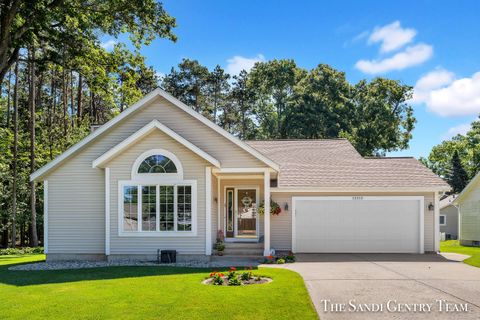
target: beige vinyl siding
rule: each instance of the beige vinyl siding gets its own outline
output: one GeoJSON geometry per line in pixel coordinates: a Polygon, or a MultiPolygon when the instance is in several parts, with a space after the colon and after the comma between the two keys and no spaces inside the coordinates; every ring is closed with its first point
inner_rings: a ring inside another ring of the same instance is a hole
{"type": "MultiPolygon", "coordinates": [[[[265,165],[242,149],[164,99],[159,97],[150,104],[126,118],[80,150],[43,178],[49,181],[49,225],[48,236],[50,253],[81,253],[100,254],[105,252],[104,170],[92,168],[92,162],[97,158],[147,124],[154,119],[158,120],[220,161],[223,167],[265,167],[265,165]]],[[[198,197],[198,201],[204,202],[204,198],[198,197]]]]}
{"type": "Polygon", "coordinates": [[[86,170],[81,171],[74,169],[88,166],[83,157],[73,158],[73,159],[51,174],[48,179],[48,253],[72,253],[103,254],[105,250],[104,197],[104,171],[95,169],[86,170]]]}
{"type": "MultiPolygon", "coordinates": [[[[225,191],[225,187],[241,188],[250,187],[259,187],[259,205],[263,201],[264,193],[263,194],[264,187],[263,183],[264,183],[263,179],[220,179],[220,187],[221,197],[220,195],[221,210],[220,228],[225,231],[225,214],[226,206],[225,191]]],[[[259,215],[259,235],[262,236],[264,235],[264,216],[259,215]]]]}
{"type": "Polygon", "coordinates": [[[282,209],[280,215],[271,217],[271,247],[277,250],[291,250],[292,234],[292,214],[291,210],[292,206],[292,196],[343,196],[347,195],[370,196],[424,196],[425,201],[424,216],[424,245],[425,251],[434,251],[434,211],[429,211],[427,206],[431,203],[434,203],[434,194],[432,193],[419,194],[415,193],[386,193],[382,194],[360,193],[351,194],[333,193],[279,193],[272,193],[272,199],[279,204],[282,209]],[[284,207],[285,203],[288,203],[289,210],[285,212],[284,207]]]}
{"type": "Polygon", "coordinates": [[[466,241],[462,244],[471,245],[471,241],[480,241],[480,179],[474,186],[473,184],[471,191],[462,198],[459,204],[460,222],[460,235],[459,237],[461,241],[466,241]]]}
{"type": "Polygon", "coordinates": [[[111,181],[110,179],[111,191],[110,240],[111,254],[143,254],[147,255],[156,254],[158,249],[172,249],[184,254],[205,254],[205,167],[209,164],[204,160],[185,147],[166,135],[158,131],[155,131],[147,136],[111,161],[107,165],[110,169],[111,181]],[[166,149],[176,155],[180,160],[182,164],[184,173],[184,180],[197,180],[197,208],[196,212],[197,228],[197,236],[191,236],[153,237],[119,236],[119,226],[118,219],[119,215],[118,200],[118,182],[122,180],[131,180],[131,175],[132,165],[138,157],[144,152],[156,148],[166,149]]]}

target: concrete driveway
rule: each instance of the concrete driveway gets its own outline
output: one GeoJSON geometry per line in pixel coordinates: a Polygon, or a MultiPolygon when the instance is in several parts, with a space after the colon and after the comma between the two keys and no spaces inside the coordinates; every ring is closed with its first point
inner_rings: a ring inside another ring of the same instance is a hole
{"type": "Polygon", "coordinates": [[[301,274],[304,280],[317,310],[322,320],[327,319],[480,319],[480,269],[449,259],[456,258],[454,253],[447,258],[436,254],[417,255],[411,254],[301,254],[297,255],[298,262],[284,266],[301,274]]]}

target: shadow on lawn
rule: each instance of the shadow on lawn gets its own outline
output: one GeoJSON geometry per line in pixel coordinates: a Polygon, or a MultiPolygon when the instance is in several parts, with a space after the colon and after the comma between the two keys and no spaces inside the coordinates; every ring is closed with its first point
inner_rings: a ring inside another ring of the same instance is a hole
{"type": "Polygon", "coordinates": [[[147,266],[122,266],[61,270],[37,271],[11,271],[7,269],[12,266],[31,262],[1,265],[0,268],[0,283],[17,286],[24,286],[46,284],[65,283],[83,281],[108,280],[126,278],[134,278],[154,276],[183,275],[181,274],[198,274],[201,281],[202,276],[206,277],[212,270],[221,271],[227,271],[229,268],[191,268],[187,267],[147,266]]]}

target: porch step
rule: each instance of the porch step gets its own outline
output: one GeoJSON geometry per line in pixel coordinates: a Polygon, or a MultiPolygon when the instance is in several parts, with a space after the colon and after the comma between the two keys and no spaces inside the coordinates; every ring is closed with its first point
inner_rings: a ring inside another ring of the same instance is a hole
{"type": "Polygon", "coordinates": [[[242,256],[237,255],[233,255],[227,256],[223,255],[225,256],[211,256],[211,260],[210,261],[216,264],[221,265],[226,267],[233,266],[255,266],[263,262],[263,257],[256,256],[240,255],[242,256]]]}
{"type": "Polygon", "coordinates": [[[226,249],[233,248],[253,249],[262,249],[264,248],[264,244],[263,243],[255,242],[225,242],[225,247],[226,249]]]}
{"type": "Polygon", "coordinates": [[[264,244],[262,243],[225,243],[224,257],[225,256],[254,256],[259,257],[263,256],[264,244]]]}

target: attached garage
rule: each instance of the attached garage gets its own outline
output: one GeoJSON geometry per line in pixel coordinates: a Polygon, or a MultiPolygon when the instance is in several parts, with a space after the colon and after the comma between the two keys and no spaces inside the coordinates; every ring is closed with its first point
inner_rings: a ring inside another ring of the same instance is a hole
{"type": "Polygon", "coordinates": [[[292,197],[292,247],[294,252],[301,253],[424,253],[424,196],[418,196],[312,196],[292,197]]]}

